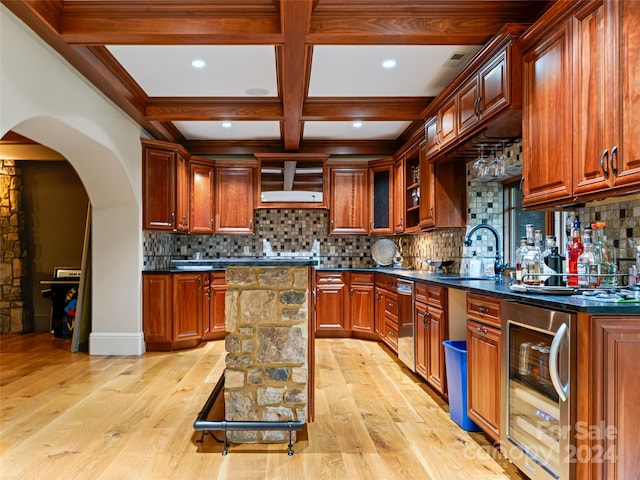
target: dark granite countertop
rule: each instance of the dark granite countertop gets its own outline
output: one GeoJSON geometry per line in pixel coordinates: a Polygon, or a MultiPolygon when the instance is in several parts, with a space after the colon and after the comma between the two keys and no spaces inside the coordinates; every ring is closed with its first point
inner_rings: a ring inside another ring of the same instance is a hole
{"type": "Polygon", "coordinates": [[[425,282],[513,301],[520,303],[551,309],[572,312],[583,312],[593,314],[607,314],[640,315],[640,303],[608,303],[590,300],[570,295],[558,295],[538,294],[514,292],[509,289],[509,282],[506,276],[500,283],[491,278],[480,280],[462,280],[455,274],[432,273],[408,269],[375,267],[371,268],[341,268],[317,267],[317,258],[276,257],[268,258],[244,257],[246,258],[226,258],[191,260],[173,260],[175,268],[143,271],[143,274],[158,273],[185,273],[191,271],[224,271],[228,266],[313,266],[320,271],[327,271],[344,272],[351,271],[381,273],[392,275],[409,280],[425,282]]]}
{"type": "Polygon", "coordinates": [[[509,281],[507,277],[502,277],[502,281],[497,282],[492,278],[480,280],[461,280],[459,276],[454,274],[431,273],[422,271],[396,268],[333,269],[329,268],[321,268],[322,271],[367,271],[388,274],[409,280],[426,282],[476,293],[549,309],[573,312],[583,312],[593,314],[609,314],[640,315],[640,303],[610,303],[590,300],[570,295],[556,295],[523,293],[511,291],[509,287],[509,281]]]}

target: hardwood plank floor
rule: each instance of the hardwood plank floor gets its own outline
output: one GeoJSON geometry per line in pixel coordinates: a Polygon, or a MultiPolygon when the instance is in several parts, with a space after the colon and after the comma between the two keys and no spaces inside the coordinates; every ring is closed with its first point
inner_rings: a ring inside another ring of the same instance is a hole
{"type": "Polygon", "coordinates": [[[192,350],[170,353],[148,353],[143,356],[94,356],[69,352],[69,343],[46,334],[0,335],[0,479],[9,479],[231,479],[238,480],[271,479],[417,479],[424,480],[477,479],[525,479],[490,444],[483,434],[465,432],[450,420],[446,403],[408,370],[382,344],[352,339],[317,339],[316,344],[316,420],[301,433],[292,457],[287,456],[285,445],[231,445],[227,456],[221,456],[222,446],[208,436],[199,444],[200,433],[191,426],[224,369],[224,342],[210,342],[192,350]]]}

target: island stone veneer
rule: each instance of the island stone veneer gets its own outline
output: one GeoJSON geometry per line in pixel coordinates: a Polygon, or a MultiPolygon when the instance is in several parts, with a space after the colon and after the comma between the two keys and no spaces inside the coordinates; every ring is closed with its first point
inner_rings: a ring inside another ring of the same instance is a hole
{"type": "MultiPolygon", "coordinates": [[[[309,291],[309,268],[298,266],[229,266],[226,270],[226,281],[228,288],[226,295],[226,360],[224,394],[225,406],[225,421],[295,421],[306,422],[308,417],[309,343],[308,297],[309,291]]],[[[237,443],[280,443],[289,440],[289,433],[285,431],[229,431],[228,440],[237,443]]]]}

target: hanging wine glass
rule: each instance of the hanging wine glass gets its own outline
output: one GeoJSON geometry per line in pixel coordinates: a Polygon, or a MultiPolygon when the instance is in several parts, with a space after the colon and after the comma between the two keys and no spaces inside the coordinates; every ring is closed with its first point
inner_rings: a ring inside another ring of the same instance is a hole
{"type": "Polygon", "coordinates": [[[481,144],[479,148],[479,155],[478,157],[472,166],[475,172],[477,177],[478,177],[482,176],[484,169],[486,165],[486,160],[484,157],[484,144],[481,144]]]}

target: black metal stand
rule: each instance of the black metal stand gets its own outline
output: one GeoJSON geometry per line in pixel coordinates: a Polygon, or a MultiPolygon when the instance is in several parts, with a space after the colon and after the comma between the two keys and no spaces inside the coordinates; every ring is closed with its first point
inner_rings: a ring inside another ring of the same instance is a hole
{"type": "Polygon", "coordinates": [[[290,421],[286,422],[270,421],[218,421],[206,420],[219,395],[222,393],[224,385],[224,373],[220,378],[199,414],[194,424],[195,431],[202,431],[202,437],[196,442],[203,443],[205,434],[209,434],[216,442],[224,444],[222,454],[224,457],[228,451],[227,431],[289,431],[288,455],[292,457],[293,453],[292,431],[302,431],[303,423],[290,421]],[[220,440],[213,435],[212,431],[223,431],[224,439],[220,440]]]}

